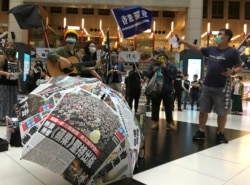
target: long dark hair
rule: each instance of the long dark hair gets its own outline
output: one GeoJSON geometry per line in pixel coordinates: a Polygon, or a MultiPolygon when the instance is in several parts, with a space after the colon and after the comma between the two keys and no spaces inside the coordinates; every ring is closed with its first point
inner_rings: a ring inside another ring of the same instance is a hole
{"type": "MultiPolygon", "coordinates": [[[[88,41],[85,46],[84,49],[84,55],[91,56],[90,50],[89,49],[89,45],[92,44],[92,43],[96,45],[94,41],[88,41]]],[[[97,53],[95,52],[92,57],[94,60],[97,59],[97,53]]]]}
{"type": "Polygon", "coordinates": [[[3,54],[7,59],[7,55],[5,49],[5,48],[12,47],[14,50],[14,55],[12,57],[16,59],[16,52],[17,50],[15,44],[12,42],[6,42],[4,45],[3,50],[3,54]]]}

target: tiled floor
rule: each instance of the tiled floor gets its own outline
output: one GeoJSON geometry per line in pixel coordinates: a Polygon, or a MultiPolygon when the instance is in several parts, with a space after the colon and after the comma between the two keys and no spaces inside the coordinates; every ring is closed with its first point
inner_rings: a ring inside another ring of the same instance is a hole
{"type": "MultiPolygon", "coordinates": [[[[185,110],[181,112],[174,111],[174,118],[177,129],[176,131],[166,131],[164,123],[164,114],[161,112],[162,123],[159,131],[154,131],[150,129],[150,112],[147,112],[145,120],[145,128],[144,130],[146,139],[145,144],[145,158],[139,159],[138,166],[135,170],[132,182],[122,183],[125,184],[134,184],[139,185],[143,184],[152,185],[179,185],[181,184],[190,185],[250,185],[249,177],[250,173],[250,102],[244,102],[244,113],[242,116],[236,115],[229,115],[225,133],[229,140],[229,144],[223,144],[217,145],[215,141],[216,127],[216,115],[212,113],[209,115],[209,119],[206,130],[207,137],[204,143],[192,142],[192,134],[197,130],[198,111],[185,110]]],[[[10,147],[8,151],[0,153],[0,185],[69,185],[69,183],[50,171],[34,163],[24,160],[20,160],[22,148],[10,147]]],[[[5,137],[5,127],[0,126],[0,137],[5,137]]]]}

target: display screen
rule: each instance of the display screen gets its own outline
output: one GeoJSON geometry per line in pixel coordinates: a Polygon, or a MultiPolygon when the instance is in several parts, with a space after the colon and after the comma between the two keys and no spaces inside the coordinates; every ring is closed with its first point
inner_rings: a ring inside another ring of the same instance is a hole
{"type": "Polygon", "coordinates": [[[29,74],[30,65],[31,55],[27,53],[24,53],[24,62],[23,67],[24,65],[23,72],[23,81],[25,82],[27,78],[28,72],[29,74]]]}
{"type": "Polygon", "coordinates": [[[187,69],[188,69],[189,80],[192,81],[193,81],[193,75],[196,75],[194,74],[198,75],[198,79],[202,78],[201,77],[201,69],[202,59],[188,59],[188,65],[187,69]]]}

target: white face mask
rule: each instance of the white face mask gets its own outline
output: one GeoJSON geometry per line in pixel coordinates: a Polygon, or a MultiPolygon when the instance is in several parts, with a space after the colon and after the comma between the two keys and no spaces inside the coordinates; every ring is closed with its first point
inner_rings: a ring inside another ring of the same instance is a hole
{"type": "Polygon", "coordinates": [[[111,58],[116,58],[116,54],[111,54],[111,58]]]}
{"type": "Polygon", "coordinates": [[[91,54],[95,53],[96,52],[96,48],[94,47],[89,47],[89,50],[91,54]]]}
{"type": "Polygon", "coordinates": [[[76,38],[74,37],[70,37],[70,36],[66,38],[66,43],[69,44],[75,44],[76,42],[76,38]]]}
{"type": "Polygon", "coordinates": [[[221,44],[222,40],[222,39],[221,35],[217,35],[215,39],[215,43],[217,44],[221,44]]]}

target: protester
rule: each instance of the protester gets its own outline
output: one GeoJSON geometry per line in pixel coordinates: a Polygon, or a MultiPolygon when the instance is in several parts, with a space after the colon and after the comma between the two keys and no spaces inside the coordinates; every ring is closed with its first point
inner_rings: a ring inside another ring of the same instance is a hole
{"type": "Polygon", "coordinates": [[[240,55],[242,58],[243,63],[242,66],[243,69],[250,69],[250,38],[247,38],[245,42],[245,47],[243,44],[243,46],[239,48],[240,54],[240,55]]]}
{"type": "Polygon", "coordinates": [[[199,110],[199,106],[201,105],[199,105],[200,91],[201,85],[198,79],[198,75],[196,74],[194,75],[193,76],[193,81],[191,81],[191,88],[190,92],[191,100],[191,109],[192,111],[194,107],[194,103],[196,103],[197,107],[197,110],[199,110]]]}
{"type": "Polygon", "coordinates": [[[208,119],[208,114],[213,110],[219,116],[217,117],[218,131],[216,137],[217,143],[229,143],[224,134],[224,129],[226,124],[228,111],[230,110],[230,97],[231,89],[230,80],[230,76],[238,73],[242,71],[242,66],[239,52],[234,48],[229,46],[229,43],[233,35],[232,31],[229,29],[223,29],[225,28],[219,30],[218,34],[215,39],[217,46],[201,47],[180,39],[178,43],[183,44],[193,50],[201,52],[204,56],[208,58],[207,63],[207,70],[204,82],[203,83],[200,99],[199,129],[198,130],[193,137],[193,140],[205,140],[205,126],[208,119]]]}
{"type": "Polygon", "coordinates": [[[139,71],[139,63],[137,62],[138,63],[133,63],[133,71],[132,69],[129,73],[128,80],[128,95],[129,93],[128,99],[128,103],[131,109],[133,108],[133,101],[134,103],[134,110],[135,114],[139,114],[138,109],[139,101],[141,93],[141,85],[143,82],[143,76],[142,72],[139,71]]]}
{"type": "MultiPolygon", "coordinates": [[[[83,64],[85,63],[89,63],[89,61],[97,61],[96,45],[95,44],[93,41],[90,41],[86,43],[84,50],[84,54],[82,60],[83,64]]],[[[90,77],[94,77],[100,80],[100,81],[104,81],[106,79],[102,78],[102,71],[100,70],[97,72],[97,70],[95,66],[91,66],[91,67],[86,66],[82,69],[84,70],[80,70],[83,68],[79,67],[80,75],[81,77],[85,77],[89,78],[90,77]],[[99,71],[100,74],[98,74],[99,71]]],[[[98,62],[99,64],[99,61],[98,62]]]]}
{"type": "Polygon", "coordinates": [[[27,83],[27,88],[28,92],[30,92],[34,90],[40,83],[40,80],[45,80],[46,76],[46,70],[43,66],[42,61],[38,60],[36,62],[35,60],[34,66],[31,66],[31,67],[28,74],[27,83]]]}
{"type": "MultiPolygon", "coordinates": [[[[152,64],[156,61],[156,57],[157,58],[159,54],[165,55],[165,50],[161,48],[156,48],[153,52],[153,56],[147,59],[146,61],[151,63],[152,64]]],[[[147,72],[145,76],[147,84],[149,83],[153,75],[152,75],[150,71],[153,70],[150,68],[152,68],[151,64],[148,68],[147,72]]],[[[149,106],[150,106],[150,104],[152,101],[150,95],[146,95],[145,93],[146,97],[146,104],[144,105],[149,106]]]]}
{"type": "Polygon", "coordinates": [[[4,124],[5,126],[5,116],[14,117],[16,117],[16,113],[14,109],[14,105],[17,103],[18,99],[18,80],[22,73],[21,65],[19,61],[16,57],[16,47],[14,43],[12,42],[7,42],[4,44],[3,51],[3,55],[0,55],[0,95],[1,93],[0,100],[0,124],[4,124]]]}
{"type": "Polygon", "coordinates": [[[242,114],[243,111],[242,106],[242,99],[244,91],[244,85],[241,80],[242,77],[238,76],[237,76],[234,81],[232,87],[232,104],[231,113],[234,114],[242,114]]]}
{"type": "Polygon", "coordinates": [[[182,103],[182,90],[183,92],[182,84],[182,80],[183,76],[181,71],[178,71],[176,76],[174,80],[174,100],[177,100],[177,103],[178,111],[182,111],[182,107],[181,109],[182,103]]]}
{"type": "Polygon", "coordinates": [[[183,91],[182,92],[182,96],[183,108],[186,109],[187,102],[189,101],[190,87],[190,81],[188,79],[189,75],[188,74],[184,74],[183,76],[182,83],[182,87],[183,91]]]}
{"type": "MultiPolygon", "coordinates": [[[[65,46],[62,46],[55,49],[48,53],[47,57],[49,61],[52,61],[53,63],[57,63],[59,64],[54,66],[58,67],[59,69],[67,74],[74,76],[72,75],[78,75],[79,72],[76,69],[76,74],[70,72],[73,71],[75,69],[70,60],[72,56],[73,57],[76,57],[78,61],[76,62],[82,62],[81,57],[80,55],[76,53],[75,49],[75,45],[78,39],[78,34],[76,31],[72,30],[69,30],[65,32],[64,37],[66,44],[65,46]]],[[[96,60],[95,62],[94,60],[92,65],[95,66],[96,64],[96,60]]],[[[81,68],[82,72],[84,69],[84,65],[82,65],[81,68]]],[[[48,67],[48,72],[50,73],[50,70],[55,70],[53,69],[49,69],[48,67]]],[[[51,76],[53,76],[54,75],[48,74],[51,76]]],[[[49,68],[48,64],[47,65],[49,68]]]]}
{"type": "Polygon", "coordinates": [[[161,102],[163,99],[163,103],[165,107],[165,113],[167,125],[166,124],[166,129],[171,130],[176,130],[175,126],[173,122],[173,117],[172,113],[174,100],[173,93],[174,88],[173,86],[173,82],[177,72],[176,66],[168,60],[168,58],[166,55],[164,49],[162,52],[162,50],[156,54],[155,55],[155,59],[153,63],[149,66],[148,73],[148,77],[151,79],[156,72],[157,76],[157,82],[162,86],[160,91],[158,94],[152,95],[151,96],[152,105],[151,119],[153,122],[151,129],[156,130],[160,129],[159,128],[159,115],[161,102]]]}
{"type": "Polygon", "coordinates": [[[122,75],[125,75],[126,73],[123,63],[120,61],[118,61],[118,56],[116,51],[112,51],[111,54],[111,61],[109,62],[107,75],[109,76],[107,78],[108,86],[111,88],[121,93],[122,93],[122,89],[121,85],[122,79],[122,75]]]}

